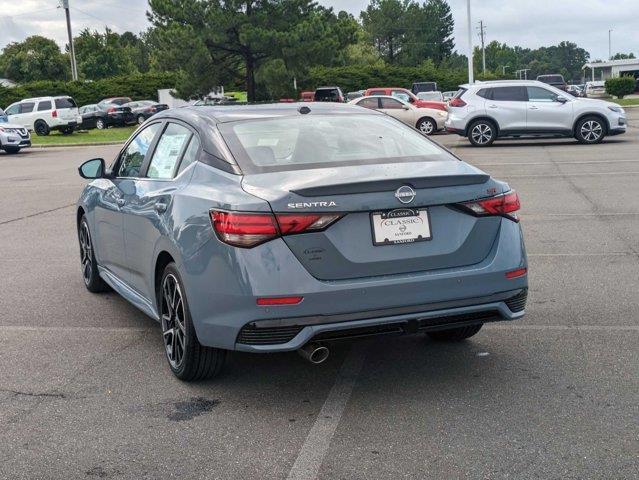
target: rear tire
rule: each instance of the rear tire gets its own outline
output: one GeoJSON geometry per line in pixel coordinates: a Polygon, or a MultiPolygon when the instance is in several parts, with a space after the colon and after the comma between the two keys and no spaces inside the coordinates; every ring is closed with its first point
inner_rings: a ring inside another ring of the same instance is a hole
{"type": "Polygon", "coordinates": [[[482,323],[477,325],[473,325],[438,331],[430,332],[427,333],[428,337],[436,341],[461,341],[473,336],[479,332],[483,325],[482,323]]]}
{"type": "Polygon", "coordinates": [[[69,135],[73,133],[74,129],[74,127],[65,127],[60,130],[63,135],[69,135]]]}
{"type": "Polygon", "coordinates": [[[112,290],[105,281],[100,277],[88,223],[85,216],[83,215],[78,225],[78,237],[80,245],[80,255],[83,278],[87,290],[93,293],[99,293],[112,290]]]}
{"type": "Polygon", "coordinates": [[[416,127],[422,134],[429,135],[433,134],[437,129],[435,121],[430,118],[427,117],[420,119],[417,123],[416,127]]]}
{"type": "Polygon", "coordinates": [[[3,147],[3,150],[8,154],[17,154],[20,150],[22,148],[18,147],[3,147]]]}
{"type": "Polygon", "coordinates": [[[170,368],[176,377],[184,381],[195,381],[213,378],[219,374],[223,366],[226,355],[226,350],[202,346],[197,338],[190,314],[183,284],[179,273],[174,263],[169,263],[163,273],[157,292],[158,306],[161,320],[162,334],[166,357],[170,368]]]}
{"type": "Polygon", "coordinates": [[[594,116],[588,116],[578,121],[575,127],[575,137],[581,144],[596,144],[602,141],[606,134],[606,126],[604,121],[600,117],[594,116]]]}
{"type": "Polygon", "coordinates": [[[137,118],[137,123],[141,125],[142,124],[144,123],[146,119],[145,118],[144,116],[140,115],[137,118]]]}
{"type": "Polygon", "coordinates": [[[106,128],[106,124],[104,120],[100,118],[101,119],[96,120],[96,129],[101,130],[105,129],[106,128]]]}
{"type": "Polygon", "coordinates": [[[486,147],[492,144],[497,137],[497,128],[495,124],[488,120],[477,120],[472,122],[468,128],[468,139],[473,146],[480,147],[486,147]]]}
{"type": "Polygon", "coordinates": [[[37,120],[34,125],[34,129],[35,131],[38,136],[45,136],[49,135],[50,131],[50,129],[48,125],[45,121],[41,120],[37,120]]]}

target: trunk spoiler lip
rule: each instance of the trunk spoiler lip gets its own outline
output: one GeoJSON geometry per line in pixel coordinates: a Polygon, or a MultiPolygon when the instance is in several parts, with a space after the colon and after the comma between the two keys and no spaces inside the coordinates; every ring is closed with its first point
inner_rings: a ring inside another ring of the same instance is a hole
{"type": "Polygon", "coordinates": [[[312,186],[292,189],[291,192],[304,197],[312,197],[330,194],[331,195],[351,194],[370,193],[384,191],[394,191],[403,186],[408,185],[415,189],[434,188],[482,184],[488,182],[490,175],[484,173],[468,174],[439,175],[417,178],[402,178],[384,179],[312,186]]]}

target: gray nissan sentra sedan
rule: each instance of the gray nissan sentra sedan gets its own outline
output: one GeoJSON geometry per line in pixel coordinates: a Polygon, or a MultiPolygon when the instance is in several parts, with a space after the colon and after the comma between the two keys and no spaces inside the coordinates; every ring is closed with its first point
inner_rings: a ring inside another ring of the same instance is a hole
{"type": "Polygon", "coordinates": [[[306,103],[250,106],[190,107],[161,112],[137,129],[108,169],[102,159],[87,160],[79,169],[81,176],[93,180],[84,188],[76,208],[83,278],[90,292],[112,289],[161,324],[167,360],[174,374],[185,381],[215,376],[222,367],[226,351],[267,352],[298,350],[314,364],[325,360],[332,340],[363,336],[424,332],[435,340],[460,341],[477,333],[485,322],[522,318],[527,294],[527,262],[521,229],[516,214],[520,207],[518,196],[508,185],[463,162],[410,127],[381,113],[351,105],[306,103]]]}

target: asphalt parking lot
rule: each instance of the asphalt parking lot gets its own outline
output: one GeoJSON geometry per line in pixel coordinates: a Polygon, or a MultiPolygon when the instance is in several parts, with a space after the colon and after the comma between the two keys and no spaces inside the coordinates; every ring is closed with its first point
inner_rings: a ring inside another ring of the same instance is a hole
{"type": "Polygon", "coordinates": [[[0,250],[2,254],[0,305],[0,479],[129,478],[454,479],[639,479],[639,127],[639,109],[629,110],[630,131],[596,146],[581,146],[570,140],[502,141],[487,149],[476,149],[456,136],[440,135],[433,137],[465,160],[510,183],[519,192],[523,206],[521,215],[530,263],[530,294],[526,317],[518,322],[489,325],[468,342],[452,345],[434,343],[418,335],[336,344],[327,363],[313,367],[295,353],[263,355],[233,353],[219,380],[189,385],[175,379],[166,365],[159,326],[115,294],[93,295],[86,291],[81,278],[73,207],[83,184],[75,169],[81,161],[102,155],[110,162],[118,146],[33,150],[11,156],[0,153],[0,250]]]}

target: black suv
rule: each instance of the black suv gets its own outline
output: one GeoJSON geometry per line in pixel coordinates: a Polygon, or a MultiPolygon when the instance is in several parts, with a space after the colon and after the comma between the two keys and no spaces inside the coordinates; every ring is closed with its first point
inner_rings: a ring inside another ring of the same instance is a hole
{"type": "Polygon", "coordinates": [[[535,80],[548,84],[564,91],[568,90],[567,89],[567,85],[565,81],[563,76],[559,74],[550,74],[546,75],[539,75],[535,80]]]}

